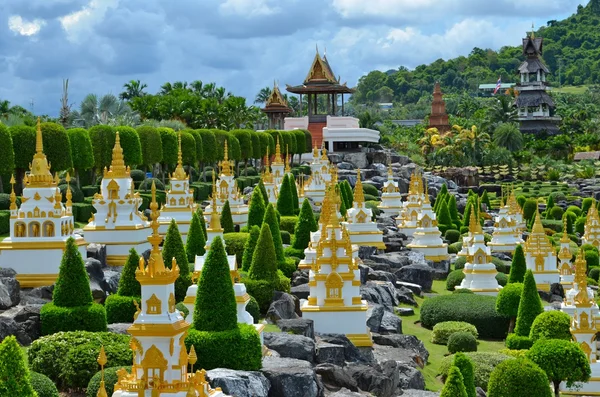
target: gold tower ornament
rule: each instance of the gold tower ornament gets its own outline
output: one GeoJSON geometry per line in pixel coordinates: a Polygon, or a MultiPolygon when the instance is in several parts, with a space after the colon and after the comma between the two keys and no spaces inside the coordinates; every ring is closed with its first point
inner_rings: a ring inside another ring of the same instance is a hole
{"type": "Polygon", "coordinates": [[[99,388],[96,396],[99,397],[108,397],[107,394],[105,387],[104,372],[104,367],[107,363],[107,359],[104,348],[102,345],[100,351],[97,361],[98,363],[101,367],[101,379],[99,388]]]}
{"type": "Polygon", "coordinates": [[[41,119],[38,117],[36,129],[36,152],[30,165],[29,164],[30,172],[26,180],[29,187],[50,187],[58,185],[55,180],[54,180],[50,171],[51,165],[48,161],[46,156],[43,151],[43,140],[41,126],[41,119]]]}
{"type": "Polygon", "coordinates": [[[130,172],[129,167],[125,166],[123,150],[120,144],[120,136],[117,130],[115,137],[115,144],[112,150],[112,156],[110,168],[107,170],[105,166],[104,173],[104,178],[125,178],[129,176],[130,172]]]}
{"type": "Polygon", "coordinates": [[[171,179],[181,180],[185,180],[189,179],[183,167],[182,154],[182,148],[181,131],[179,131],[178,136],[178,160],[177,165],[175,170],[171,176],[171,179]]]}

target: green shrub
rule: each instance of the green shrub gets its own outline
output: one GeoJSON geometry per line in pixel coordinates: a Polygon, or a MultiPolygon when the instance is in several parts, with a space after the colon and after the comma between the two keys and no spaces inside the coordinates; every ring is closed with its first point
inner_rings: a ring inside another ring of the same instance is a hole
{"type": "Polygon", "coordinates": [[[499,285],[503,287],[507,284],[508,280],[508,276],[506,274],[502,273],[497,273],[495,277],[495,278],[499,285]]]}
{"type": "Polygon", "coordinates": [[[462,249],[462,241],[458,241],[458,242],[450,244],[449,243],[448,250],[449,252],[454,251],[457,253],[462,249]]]}
{"type": "Polygon", "coordinates": [[[527,199],[525,196],[521,195],[520,194],[517,198],[517,202],[521,208],[521,210],[524,206],[527,199]]]}
{"type": "Polygon", "coordinates": [[[538,208],[538,203],[536,199],[528,199],[525,203],[523,209],[523,216],[524,220],[528,223],[532,220],[538,208]]]}
{"type": "Polygon", "coordinates": [[[82,258],[74,239],[72,237],[67,240],[60,266],[59,273],[53,293],[53,304],[57,307],[68,307],[85,306],[93,303],[92,295],[89,282],[89,278],[82,258]]]}
{"type": "Polygon", "coordinates": [[[200,223],[205,221],[199,217],[197,213],[193,213],[186,241],[185,249],[188,263],[195,263],[195,257],[204,255],[206,252],[205,248],[206,242],[206,238],[203,229],[200,223]]]}
{"type": "Polygon", "coordinates": [[[230,207],[229,200],[226,200],[221,212],[220,222],[224,234],[233,233],[235,232],[235,229],[233,221],[230,207]]]}
{"type": "Polygon", "coordinates": [[[42,374],[36,372],[30,371],[31,379],[31,384],[38,397],[59,397],[58,391],[54,383],[46,376],[42,374]]]}
{"type": "Polygon", "coordinates": [[[472,334],[475,339],[478,337],[478,333],[476,327],[471,324],[465,322],[455,321],[448,321],[436,324],[433,328],[431,342],[437,344],[446,345],[450,336],[455,333],[460,332],[466,332],[472,334]]]}
{"type": "Polygon", "coordinates": [[[447,250],[449,255],[450,254],[457,254],[459,251],[455,245],[456,244],[449,244],[447,250]]]}
{"type": "Polygon", "coordinates": [[[106,331],[107,327],[107,321],[105,307],[99,304],[95,303],[87,305],[71,307],[61,307],[57,306],[52,302],[43,305],[40,312],[41,328],[41,335],[48,335],[63,331],[88,331],[99,332],[106,331]]]}
{"type": "Polygon", "coordinates": [[[280,191],[277,200],[277,211],[283,216],[293,216],[295,207],[293,201],[293,197],[289,180],[288,175],[289,174],[285,174],[283,178],[280,191]]]}
{"type": "Polygon", "coordinates": [[[583,244],[580,248],[585,251],[592,251],[598,253],[598,248],[591,244],[583,244]]]}
{"type": "Polygon", "coordinates": [[[541,300],[538,293],[534,277],[530,269],[526,271],[523,286],[523,291],[521,295],[515,329],[515,334],[522,336],[529,336],[531,327],[536,317],[544,311],[541,300]]]}
{"type": "Polygon", "coordinates": [[[281,216],[280,221],[280,230],[288,232],[289,234],[293,234],[296,226],[296,224],[298,221],[298,217],[296,216],[281,216]]]}
{"type": "Polygon", "coordinates": [[[218,332],[208,332],[191,329],[185,341],[186,347],[189,350],[193,344],[197,354],[198,360],[195,367],[207,370],[217,368],[227,368],[235,370],[255,371],[261,369],[262,353],[262,349],[259,335],[253,325],[239,324],[236,329],[218,332]]]}
{"type": "Polygon", "coordinates": [[[587,215],[587,213],[593,204],[595,199],[587,197],[589,198],[584,198],[582,201],[582,208],[581,206],[582,212],[583,214],[587,215]]]}
{"type": "Polygon", "coordinates": [[[598,282],[597,281],[593,279],[588,277],[587,280],[588,285],[591,286],[598,286],[598,282]]]}
{"type": "Polygon", "coordinates": [[[451,293],[456,294],[474,294],[474,292],[469,289],[463,288],[458,288],[460,289],[456,289],[451,293]]]}
{"type": "Polygon", "coordinates": [[[14,336],[8,336],[0,344],[0,395],[4,396],[27,397],[37,397],[31,382],[31,377],[26,363],[24,354],[14,336]]]}
{"type": "Polygon", "coordinates": [[[585,258],[587,263],[587,267],[590,268],[596,267],[600,266],[600,261],[598,253],[590,250],[591,251],[585,251],[585,258]]]}
{"type": "Polygon", "coordinates": [[[364,193],[372,196],[377,197],[379,196],[379,192],[377,188],[373,185],[368,183],[362,183],[362,185],[364,193]]]}
{"type": "Polygon", "coordinates": [[[453,363],[452,364],[458,368],[460,372],[463,377],[463,382],[465,386],[466,392],[468,397],[477,397],[476,389],[474,382],[474,370],[472,361],[464,354],[459,352],[454,355],[453,363]]]}
{"type": "Polygon", "coordinates": [[[579,235],[583,235],[585,231],[585,224],[587,220],[587,217],[583,216],[581,216],[577,218],[574,225],[575,232],[581,234],[579,235]]]}
{"type": "Polygon", "coordinates": [[[278,266],[278,269],[282,272],[285,277],[291,278],[293,273],[297,270],[297,263],[295,259],[290,257],[286,257],[284,262],[280,262],[278,266]]]}
{"type": "MultiPolygon", "coordinates": [[[[260,234],[253,256],[248,275],[251,280],[264,280],[270,283],[275,283],[277,280],[277,275],[278,263],[275,253],[275,249],[269,224],[264,221],[260,234]]],[[[250,293],[253,296],[261,303],[261,301],[257,295],[250,293]]]]}
{"type": "Polygon", "coordinates": [[[273,241],[276,257],[278,262],[284,262],[283,245],[281,240],[281,236],[279,226],[279,221],[274,208],[272,204],[269,204],[265,212],[265,217],[262,223],[267,223],[269,226],[273,241]]]}
{"type": "Polygon", "coordinates": [[[365,194],[364,197],[366,202],[375,202],[379,203],[379,197],[377,196],[372,195],[368,194],[365,194]]]}
{"type": "Polygon", "coordinates": [[[600,267],[599,267],[590,268],[590,269],[587,276],[593,279],[597,282],[599,281],[600,275],[600,267]]]}
{"type": "Polygon", "coordinates": [[[260,230],[259,226],[255,225],[250,228],[249,238],[246,241],[244,248],[242,263],[242,271],[247,272],[250,268],[255,248],[260,234],[260,230]]]}
{"type": "Polygon", "coordinates": [[[261,313],[265,315],[271,303],[273,298],[273,294],[276,289],[276,283],[264,280],[260,280],[244,279],[243,281],[249,294],[256,299],[261,313]]]}
{"type": "Polygon", "coordinates": [[[538,366],[532,362],[523,358],[507,360],[499,364],[491,373],[489,378],[488,397],[552,397],[547,377],[544,371],[538,366]]]}
{"type": "Polygon", "coordinates": [[[304,251],[307,248],[310,241],[310,232],[313,232],[317,230],[317,225],[312,208],[307,198],[303,202],[297,222],[295,226],[294,233],[293,248],[304,251]]]}
{"type": "Polygon", "coordinates": [[[289,232],[281,230],[280,232],[282,243],[283,244],[289,245],[291,242],[291,236],[289,232]]]}
{"type": "Polygon", "coordinates": [[[96,361],[101,347],[103,345],[109,363],[116,366],[123,365],[131,365],[132,352],[129,346],[130,336],[106,332],[80,332],[62,332],[43,337],[33,342],[28,351],[28,359],[31,370],[41,373],[48,377],[62,390],[68,388],[74,389],[86,387],[93,374],[100,368],[96,361]]]}
{"type": "Polygon", "coordinates": [[[561,201],[565,201],[567,200],[566,196],[563,192],[559,191],[555,191],[551,193],[550,194],[555,204],[561,201]]]}
{"type": "Polygon", "coordinates": [[[456,332],[450,335],[448,339],[447,346],[449,353],[453,354],[459,352],[473,352],[477,351],[477,341],[473,334],[469,332],[464,332],[456,332]]]}
{"type": "Polygon", "coordinates": [[[524,187],[523,189],[522,187],[522,192],[526,193],[530,192],[530,189],[526,187],[524,187]]]}
{"type": "Polygon", "coordinates": [[[371,210],[373,214],[372,219],[374,222],[381,213],[381,211],[378,207],[379,203],[380,202],[376,200],[373,200],[369,201],[365,201],[365,207],[371,210]]]}
{"type": "Polygon", "coordinates": [[[284,249],[284,253],[286,257],[294,257],[300,259],[305,259],[304,250],[293,248],[293,246],[289,246],[291,247],[287,247],[284,249]]]}
{"type": "Polygon", "coordinates": [[[525,357],[528,350],[524,349],[520,350],[514,350],[506,348],[504,349],[499,350],[499,353],[507,355],[511,357],[518,358],[525,357]]]}
{"type": "Polygon", "coordinates": [[[92,214],[96,213],[96,209],[91,204],[85,203],[72,203],[72,211],[76,222],[84,223],[88,223],[92,216],[92,214]]]}
{"type": "Polygon", "coordinates": [[[457,270],[464,269],[464,267],[466,263],[466,256],[460,256],[458,257],[457,257],[454,263],[454,269],[457,270]]]}
{"type": "Polygon", "coordinates": [[[10,232],[10,212],[8,211],[0,211],[0,235],[3,234],[9,234],[10,232]]]}
{"type": "Polygon", "coordinates": [[[183,301],[186,295],[188,287],[192,284],[191,279],[190,270],[185,249],[176,221],[172,219],[166,234],[162,250],[162,257],[166,267],[171,269],[173,257],[175,259],[180,271],[179,276],[175,283],[175,294],[176,302],[180,302],[183,301]]]}
{"type": "Polygon", "coordinates": [[[461,284],[465,277],[465,274],[464,274],[462,269],[458,269],[451,272],[449,274],[446,281],[446,288],[448,291],[452,291],[458,286],[461,284]]]}
{"type": "Polygon", "coordinates": [[[122,296],[141,297],[141,286],[139,282],[136,278],[136,270],[138,270],[140,258],[135,249],[130,248],[128,259],[122,271],[117,292],[117,294],[122,296]]]}
{"type": "Polygon", "coordinates": [[[89,186],[83,186],[82,185],[81,190],[85,197],[93,197],[97,192],[98,194],[100,190],[98,186],[93,186],[87,185],[89,186]]]}
{"type": "Polygon", "coordinates": [[[223,239],[225,243],[227,254],[236,256],[236,260],[238,264],[242,263],[243,259],[244,249],[246,242],[249,237],[249,233],[237,232],[239,233],[229,233],[223,235],[223,239]]]}
{"type": "Polygon", "coordinates": [[[508,349],[515,350],[524,350],[529,349],[533,345],[533,341],[529,337],[525,336],[520,336],[511,332],[506,339],[505,344],[508,349]]]}
{"type": "Polygon", "coordinates": [[[510,318],[509,333],[513,331],[518,311],[521,296],[523,289],[523,283],[509,283],[499,291],[496,301],[496,311],[500,314],[510,318]]]}
{"type": "Polygon", "coordinates": [[[513,255],[510,271],[508,283],[523,283],[526,270],[526,262],[524,252],[522,245],[517,245],[513,255]]]}
{"type": "MultiPolygon", "coordinates": [[[[131,366],[118,366],[114,367],[105,368],[104,371],[105,389],[108,396],[111,396],[114,391],[114,387],[118,381],[117,371],[123,368],[129,373],[131,373],[131,366]]],[[[86,392],[86,397],[97,397],[97,393],[100,385],[102,374],[99,370],[90,380],[87,387],[86,392]]]]}
{"type": "Polygon", "coordinates": [[[165,191],[165,186],[162,182],[162,181],[156,178],[146,178],[140,185],[139,190],[148,191],[150,191],[153,183],[155,184],[157,190],[165,191]]]}
{"type": "MultiPolygon", "coordinates": [[[[488,382],[490,375],[494,368],[504,361],[505,361],[511,358],[505,354],[486,352],[468,352],[463,354],[468,357],[473,364],[475,385],[476,387],[480,387],[485,391],[488,387],[488,382]]],[[[454,355],[444,357],[441,361],[439,371],[444,381],[447,377],[448,371],[454,360],[454,355]]]]}
{"type": "Polygon", "coordinates": [[[133,322],[135,312],[137,310],[134,303],[134,299],[139,305],[141,301],[141,297],[121,296],[117,294],[112,294],[107,297],[105,302],[106,316],[108,324],[119,323],[129,323],[133,322]]]}
{"type": "Polygon", "coordinates": [[[452,365],[449,370],[448,376],[440,395],[440,397],[468,397],[464,383],[464,379],[458,367],[452,365]]]}
{"type": "Polygon", "coordinates": [[[495,257],[492,257],[492,262],[495,266],[497,271],[501,273],[506,273],[507,267],[505,263],[500,259],[495,257]]]}
{"type": "Polygon", "coordinates": [[[529,337],[533,343],[534,343],[541,339],[562,339],[571,341],[572,337],[570,330],[571,317],[567,313],[560,311],[553,310],[551,311],[545,311],[537,316],[532,325],[529,337]]]}
{"type": "Polygon", "coordinates": [[[246,311],[253,317],[254,323],[254,324],[258,324],[260,320],[260,308],[258,303],[256,299],[252,296],[250,296],[250,300],[247,305],[246,307],[246,311]]]}
{"type": "Polygon", "coordinates": [[[446,321],[463,321],[472,324],[476,327],[481,338],[490,338],[503,339],[506,335],[509,323],[509,319],[497,313],[495,309],[495,304],[496,298],[492,296],[483,296],[472,294],[451,294],[453,295],[440,296],[429,298],[424,301],[421,308],[420,315],[422,326],[428,328],[432,328],[435,324],[446,321]]]}
{"type": "Polygon", "coordinates": [[[563,209],[562,208],[558,206],[555,206],[551,208],[550,213],[550,218],[556,220],[561,220],[564,213],[563,209]]]}
{"type": "Polygon", "coordinates": [[[447,229],[445,233],[445,239],[450,243],[456,243],[460,238],[460,233],[458,230],[454,229],[447,229]]]}
{"type": "Polygon", "coordinates": [[[186,319],[189,314],[189,310],[185,305],[183,302],[180,302],[176,304],[176,309],[181,312],[182,316],[186,319]]]}

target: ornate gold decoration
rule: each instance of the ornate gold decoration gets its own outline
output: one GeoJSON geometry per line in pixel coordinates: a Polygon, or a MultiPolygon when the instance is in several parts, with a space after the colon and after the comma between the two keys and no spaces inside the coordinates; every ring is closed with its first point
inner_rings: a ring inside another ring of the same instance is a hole
{"type": "Polygon", "coordinates": [[[16,196],[14,188],[15,182],[16,184],[15,180],[14,175],[11,175],[10,183],[11,185],[10,204],[9,210],[13,211],[17,210],[16,200],[16,196]]]}
{"type": "Polygon", "coordinates": [[[577,284],[578,292],[575,297],[574,302],[577,307],[587,308],[592,306],[594,304],[594,300],[588,294],[587,275],[586,271],[587,267],[587,263],[585,259],[585,254],[582,248],[578,254],[575,261],[575,275],[574,280],[577,284]]]}
{"type": "Polygon", "coordinates": [[[120,144],[120,138],[118,130],[115,137],[115,144],[112,151],[112,159],[109,171],[105,166],[104,173],[104,178],[124,178],[129,176],[130,172],[129,167],[126,167],[124,161],[123,150],[120,144]]]}
{"type": "Polygon", "coordinates": [[[354,202],[358,204],[360,207],[365,201],[364,192],[362,183],[361,178],[361,173],[359,168],[357,171],[357,179],[354,190],[354,202]]]}
{"type": "Polygon", "coordinates": [[[66,178],[67,185],[66,200],[66,207],[68,207],[68,208],[72,207],[72,194],[71,190],[70,185],[71,178],[69,173],[67,171],[66,178]]]}
{"type": "Polygon", "coordinates": [[[291,159],[289,155],[289,148],[287,144],[286,147],[286,154],[285,169],[285,173],[291,173],[290,162],[291,164],[291,159]]]}
{"type": "Polygon", "coordinates": [[[107,361],[104,348],[102,345],[100,351],[97,361],[98,363],[101,367],[101,380],[99,388],[97,393],[97,397],[107,397],[107,393],[105,388],[104,373],[104,366],[106,365],[107,361]]]}
{"type": "Polygon", "coordinates": [[[41,127],[41,119],[38,117],[36,129],[36,152],[30,165],[29,164],[30,172],[25,180],[28,187],[49,187],[58,185],[55,180],[54,180],[50,171],[51,165],[47,160],[46,156],[43,152],[43,141],[41,127]]]}
{"type": "Polygon", "coordinates": [[[154,294],[152,294],[150,298],[146,301],[146,314],[153,315],[158,315],[162,314],[162,303],[160,299],[154,294]]]}
{"type": "Polygon", "coordinates": [[[192,345],[190,349],[190,351],[188,355],[188,363],[189,363],[191,367],[191,371],[189,371],[193,373],[193,367],[194,365],[197,361],[197,357],[194,346],[192,345]]]}
{"type": "Polygon", "coordinates": [[[274,156],[273,164],[282,164],[283,162],[281,155],[281,150],[279,136],[277,136],[276,144],[275,157],[274,156]]]}
{"type": "Polygon", "coordinates": [[[180,181],[189,179],[183,167],[182,158],[182,150],[181,135],[181,131],[179,131],[178,136],[178,159],[177,166],[174,172],[172,173],[171,178],[173,180],[180,180],[180,181]]]}
{"type": "Polygon", "coordinates": [[[535,220],[531,233],[528,238],[523,247],[526,255],[528,254],[535,257],[540,256],[546,257],[549,253],[552,256],[556,256],[556,253],[545,233],[541,220],[541,216],[538,209],[536,209],[535,220]]]}
{"type": "Polygon", "coordinates": [[[228,142],[226,138],[224,141],[224,156],[223,160],[219,163],[219,165],[221,169],[221,174],[222,174],[226,176],[230,176],[232,175],[231,164],[228,157],[228,142]]]}
{"type": "Polygon", "coordinates": [[[470,215],[469,224],[469,233],[472,235],[479,234],[483,233],[481,225],[475,214],[475,208],[472,208],[470,215]]]}
{"type": "Polygon", "coordinates": [[[219,232],[223,230],[221,227],[220,216],[217,207],[217,193],[215,175],[213,172],[212,196],[211,199],[212,200],[211,205],[211,216],[209,226],[207,230],[215,232],[219,232]]]}
{"type": "Polygon", "coordinates": [[[174,294],[171,292],[169,296],[168,302],[169,308],[169,313],[174,313],[176,309],[176,303],[174,294]]]}
{"type": "Polygon", "coordinates": [[[314,58],[306,78],[304,82],[305,84],[312,81],[322,81],[324,80],[331,83],[337,83],[336,79],[333,75],[330,69],[326,64],[326,61],[319,55],[318,48],[314,58]]]}
{"type": "Polygon", "coordinates": [[[321,160],[324,160],[329,161],[329,160],[327,156],[327,149],[325,147],[325,142],[322,142],[321,153],[321,160]]]}

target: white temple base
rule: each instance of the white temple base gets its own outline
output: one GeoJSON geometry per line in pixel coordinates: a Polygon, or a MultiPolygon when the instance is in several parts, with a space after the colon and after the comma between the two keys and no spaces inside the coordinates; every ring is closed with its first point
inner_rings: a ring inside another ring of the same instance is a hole
{"type": "Polygon", "coordinates": [[[314,331],[317,333],[324,333],[345,334],[352,343],[358,347],[369,347],[373,345],[370,332],[366,324],[367,318],[366,314],[367,308],[367,303],[363,300],[361,306],[346,306],[340,307],[313,306],[305,302],[301,309],[303,318],[310,319],[314,321],[314,331]]]}
{"type": "Polygon", "coordinates": [[[522,242],[516,243],[518,242],[513,241],[503,242],[494,242],[494,240],[493,240],[489,243],[487,243],[487,246],[490,247],[491,251],[494,252],[504,252],[513,253],[516,248],[516,246],[522,243],[522,242]]]}
{"type": "Polygon", "coordinates": [[[420,252],[424,254],[426,260],[430,260],[434,262],[438,262],[448,260],[449,256],[447,248],[447,244],[444,244],[440,246],[413,245],[412,243],[406,247],[415,251],[420,252]]]}
{"type": "Polygon", "coordinates": [[[400,214],[403,208],[402,198],[401,194],[397,193],[397,195],[392,196],[389,194],[383,193],[381,197],[381,204],[377,206],[380,210],[387,214],[400,214]]]}
{"type": "MultiPolygon", "coordinates": [[[[470,270],[470,274],[467,275],[470,282],[463,282],[459,288],[468,289],[477,294],[482,295],[487,295],[496,296],[502,288],[498,283],[495,277],[498,272],[497,272],[494,264],[491,263],[483,265],[477,265],[465,266],[465,269],[470,270]]],[[[467,280],[467,277],[463,280],[463,281],[467,280]]]]}
{"type": "MultiPolygon", "coordinates": [[[[26,242],[13,242],[11,238],[7,238],[0,242],[0,267],[5,268],[12,268],[17,272],[16,279],[19,281],[21,288],[33,288],[53,285],[56,281],[62,259],[65,246],[65,241],[57,241],[56,238],[44,238],[40,238],[30,239],[26,242]]],[[[76,236],[75,238],[78,249],[84,261],[87,255],[86,250],[87,243],[82,237],[76,236]]]]}
{"type": "Polygon", "coordinates": [[[351,243],[360,246],[372,246],[381,249],[387,248],[383,242],[383,232],[377,228],[377,224],[372,222],[366,223],[353,223],[343,222],[344,227],[347,228],[351,243]]]}
{"type": "Polygon", "coordinates": [[[84,237],[88,243],[105,244],[107,252],[107,264],[111,266],[123,266],[126,262],[131,248],[135,249],[139,255],[152,247],[147,239],[151,232],[150,227],[133,227],[110,229],[100,229],[90,228],[89,225],[84,228],[84,237]]]}
{"type": "Polygon", "coordinates": [[[560,276],[557,269],[556,271],[540,272],[533,272],[534,277],[538,290],[549,291],[551,284],[558,283],[560,282],[560,276]]]}
{"type": "Polygon", "coordinates": [[[567,388],[565,382],[561,383],[560,389],[561,391],[561,395],[568,396],[600,396],[600,362],[590,363],[591,372],[591,376],[589,381],[585,383],[576,383],[573,388],[567,388]]]}

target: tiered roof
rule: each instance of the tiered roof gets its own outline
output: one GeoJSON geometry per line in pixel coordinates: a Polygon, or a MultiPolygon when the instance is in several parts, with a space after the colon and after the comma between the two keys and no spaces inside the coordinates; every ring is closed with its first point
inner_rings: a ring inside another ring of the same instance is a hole
{"type": "Polygon", "coordinates": [[[302,85],[294,86],[286,85],[286,90],[290,92],[299,94],[310,93],[353,93],[355,89],[347,87],[346,82],[340,84],[340,77],[336,78],[328,61],[326,56],[321,57],[317,49],[316,53],[308,73],[302,85]]]}
{"type": "Polygon", "coordinates": [[[278,84],[275,82],[271,93],[266,102],[265,108],[262,109],[263,112],[268,113],[291,113],[291,110],[287,102],[284,97],[281,93],[279,89],[278,84]]]}

